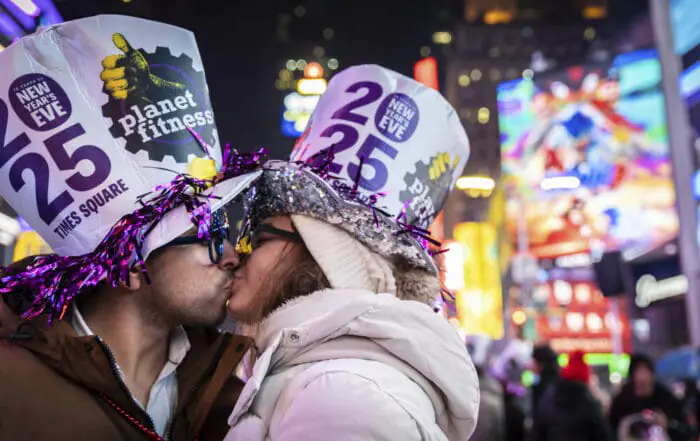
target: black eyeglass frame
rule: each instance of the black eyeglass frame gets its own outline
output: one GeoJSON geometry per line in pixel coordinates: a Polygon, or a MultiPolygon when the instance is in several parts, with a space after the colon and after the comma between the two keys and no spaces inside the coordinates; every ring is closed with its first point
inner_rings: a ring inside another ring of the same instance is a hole
{"type": "Polygon", "coordinates": [[[290,231],[279,229],[271,225],[267,224],[263,224],[256,230],[255,234],[262,233],[267,233],[276,236],[284,238],[293,242],[303,243],[303,240],[299,233],[295,231],[290,231]]]}
{"type": "Polygon", "coordinates": [[[229,235],[229,227],[228,216],[224,210],[220,210],[212,213],[212,220],[210,230],[210,236],[209,240],[204,240],[196,236],[188,236],[176,238],[164,245],[163,248],[173,246],[177,246],[207,243],[208,247],[209,257],[212,264],[218,265],[223,258],[225,243],[229,235]]]}

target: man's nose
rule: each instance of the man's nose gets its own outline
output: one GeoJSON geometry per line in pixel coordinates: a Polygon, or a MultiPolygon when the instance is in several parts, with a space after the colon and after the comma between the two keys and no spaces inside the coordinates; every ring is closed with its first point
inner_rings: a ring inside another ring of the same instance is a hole
{"type": "Polygon", "coordinates": [[[228,271],[232,271],[236,269],[239,265],[241,260],[239,254],[235,250],[234,245],[229,241],[225,239],[223,253],[221,261],[219,262],[219,266],[224,270],[228,271]]]}

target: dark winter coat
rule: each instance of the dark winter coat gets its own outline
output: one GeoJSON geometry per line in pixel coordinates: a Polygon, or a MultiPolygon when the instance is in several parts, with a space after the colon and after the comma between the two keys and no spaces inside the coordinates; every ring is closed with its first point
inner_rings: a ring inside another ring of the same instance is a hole
{"type": "Polygon", "coordinates": [[[579,382],[560,379],[548,389],[542,397],[534,419],[532,435],[532,441],[610,441],[612,437],[600,406],[590,392],[586,384],[579,382]]]}
{"type": "Polygon", "coordinates": [[[484,372],[480,369],[476,369],[479,376],[480,401],[477,422],[475,431],[469,441],[510,441],[506,439],[506,422],[504,393],[503,388],[499,382],[487,373],[484,372]]]}
{"type": "MultiPolygon", "coordinates": [[[[78,337],[70,324],[60,321],[49,328],[44,317],[31,322],[20,320],[0,298],[0,441],[144,441],[157,439],[149,416],[135,403],[118,377],[110,351],[97,336],[78,337]]],[[[215,330],[187,329],[192,347],[178,369],[179,402],[170,429],[169,441],[192,441],[199,434],[199,441],[222,441],[228,429],[227,419],[243,387],[243,383],[232,372],[253,342],[244,337],[218,334],[215,330]],[[208,387],[219,382],[221,378],[223,387],[208,387]]]]}
{"type": "Polygon", "coordinates": [[[656,384],[653,394],[647,397],[639,397],[634,394],[632,383],[628,383],[623,387],[618,395],[613,398],[610,410],[610,423],[616,437],[620,423],[625,417],[642,412],[646,410],[661,411],[667,418],[669,423],[668,432],[672,440],[677,441],[682,441],[687,439],[686,434],[688,429],[684,421],[684,416],[682,404],[670,391],[660,384],[656,384]]]}
{"type": "Polygon", "coordinates": [[[535,413],[539,407],[539,402],[545,394],[550,386],[554,384],[558,381],[560,373],[558,367],[555,365],[550,365],[543,368],[539,376],[539,381],[532,386],[532,412],[535,413]]]}

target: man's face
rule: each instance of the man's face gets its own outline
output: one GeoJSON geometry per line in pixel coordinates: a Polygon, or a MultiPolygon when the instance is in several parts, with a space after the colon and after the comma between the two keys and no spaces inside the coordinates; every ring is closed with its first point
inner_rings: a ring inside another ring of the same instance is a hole
{"type": "Polygon", "coordinates": [[[653,391],[654,387],[655,379],[654,373],[645,365],[641,365],[636,368],[633,374],[632,380],[636,391],[638,395],[644,395],[642,396],[650,395],[653,391]]]}
{"type": "MultiPolygon", "coordinates": [[[[225,303],[229,296],[233,272],[240,260],[232,244],[225,240],[221,260],[217,263],[213,263],[210,258],[208,242],[195,243],[177,246],[167,246],[157,251],[156,255],[148,260],[147,267],[151,285],[145,285],[150,292],[143,296],[146,308],[150,308],[153,312],[173,326],[181,325],[194,326],[215,326],[225,319],[225,303]]],[[[194,232],[188,235],[194,236],[194,232]]]]}

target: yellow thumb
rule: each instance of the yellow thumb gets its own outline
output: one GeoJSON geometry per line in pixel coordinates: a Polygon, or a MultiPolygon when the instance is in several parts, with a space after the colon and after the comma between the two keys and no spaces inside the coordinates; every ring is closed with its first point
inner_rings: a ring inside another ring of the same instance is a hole
{"type": "Polygon", "coordinates": [[[217,174],[216,164],[214,160],[206,158],[195,158],[188,166],[188,173],[192,176],[198,179],[205,180],[212,180],[217,174]]]}

